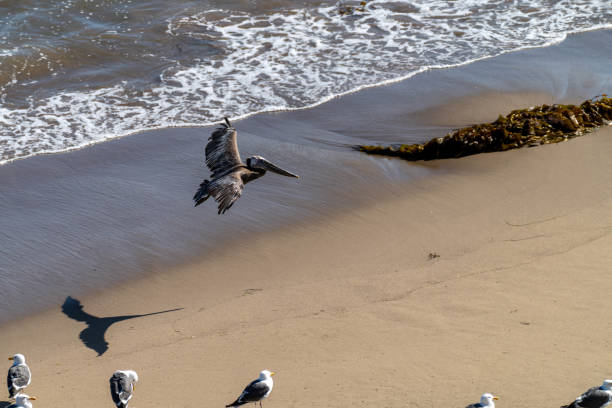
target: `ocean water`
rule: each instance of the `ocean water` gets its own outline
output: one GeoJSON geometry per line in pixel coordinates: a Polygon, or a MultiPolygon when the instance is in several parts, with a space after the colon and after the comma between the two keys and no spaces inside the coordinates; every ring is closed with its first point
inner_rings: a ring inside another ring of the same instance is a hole
{"type": "Polygon", "coordinates": [[[450,67],[520,49],[546,46],[562,41],[568,34],[612,26],[612,5],[609,0],[427,0],[398,1],[368,0],[365,6],[343,14],[347,6],[358,6],[360,2],[340,1],[175,0],[171,2],[159,0],[1,0],[0,5],[0,164],[37,154],[67,150],[148,129],[212,124],[224,116],[235,118],[265,111],[301,109],[368,86],[400,80],[432,68],[450,67]]]}

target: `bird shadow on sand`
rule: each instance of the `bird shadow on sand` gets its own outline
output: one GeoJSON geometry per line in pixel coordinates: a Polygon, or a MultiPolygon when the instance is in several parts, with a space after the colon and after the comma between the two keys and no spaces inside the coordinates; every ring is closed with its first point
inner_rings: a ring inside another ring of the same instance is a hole
{"type": "MultiPolygon", "coordinates": [[[[97,352],[99,357],[108,350],[109,344],[105,339],[105,333],[112,324],[126,320],[135,318],[148,316],[182,310],[182,308],[167,310],[145,314],[129,315],[105,317],[98,317],[87,313],[83,311],[83,306],[79,300],[68,296],[63,304],[61,308],[62,312],[68,317],[77,321],[86,323],[87,327],[79,333],[79,337],[85,346],[97,352]]],[[[4,406],[0,405],[0,408],[5,408],[4,406]]]]}
{"type": "Polygon", "coordinates": [[[13,402],[7,401],[0,401],[0,408],[7,408],[13,404],[13,402]]]}

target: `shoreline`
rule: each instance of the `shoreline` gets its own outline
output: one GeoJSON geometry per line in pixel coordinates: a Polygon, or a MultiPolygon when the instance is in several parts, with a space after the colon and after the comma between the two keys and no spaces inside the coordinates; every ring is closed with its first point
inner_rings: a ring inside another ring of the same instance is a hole
{"type": "Polygon", "coordinates": [[[86,312],[100,317],[154,312],[183,306],[181,311],[115,323],[105,334],[111,348],[99,358],[77,338],[85,324],[67,318],[56,308],[3,327],[2,349],[27,353],[35,380],[27,391],[41,400],[36,403],[77,405],[86,400],[93,408],[107,406],[107,375],[119,367],[136,368],[141,378],[134,405],[165,406],[175,397],[164,389],[170,370],[183,406],[226,404],[252,376],[265,367],[277,371],[277,385],[266,405],[356,406],[429,406],[467,404],[485,391],[501,395],[500,406],[565,404],[608,375],[607,338],[611,330],[594,311],[608,309],[610,249],[612,242],[612,190],[591,188],[612,184],[609,157],[612,152],[612,126],[583,137],[547,147],[480,155],[434,163],[443,173],[417,182],[398,197],[252,241],[248,246],[233,248],[211,260],[160,273],[80,299],[86,312]],[[79,383],[68,403],[56,380],[64,384],[79,383]],[[440,257],[429,261],[429,252],[439,253],[440,257]]]}
{"type": "Polygon", "coordinates": [[[206,206],[194,210],[190,199],[196,186],[208,175],[202,152],[211,128],[167,129],[134,135],[66,153],[32,157],[0,167],[0,210],[6,216],[0,219],[0,254],[5,261],[0,276],[6,284],[0,291],[0,309],[10,311],[0,318],[4,322],[25,306],[37,311],[61,303],[66,296],[89,293],[167,268],[172,268],[210,256],[235,237],[268,234],[294,224],[306,224],[397,196],[398,189],[410,188],[413,182],[436,175],[444,167],[412,165],[366,158],[349,147],[360,143],[408,143],[446,134],[450,129],[495,117],[520,106],[569,101],[612,87],[612,79],[607,73],[611,57],[594,55],[590,50],[609,47],[612,29],[571,36],[559,45],[507,54],[454,69],[432,71],[392,85],[367,89],[307,110],[262,114],[237,123],[242,157],[258,153],[303,176],[298,182],[268,176],[247,189],[228,217],[219,217],[206,206]],[[21,299],[36,293],[33,305],[21,299]]]}

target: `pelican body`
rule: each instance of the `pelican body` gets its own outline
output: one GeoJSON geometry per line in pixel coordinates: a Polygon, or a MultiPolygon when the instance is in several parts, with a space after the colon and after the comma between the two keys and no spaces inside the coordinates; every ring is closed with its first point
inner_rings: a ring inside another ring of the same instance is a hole
{"type": "Polygon", "coordinates": [[[225,117],[225,122],[211,134],[205,149],[206,163],[212,173],[210,180],[206,179],[200,185],[193,198],[196,207],[212,196],[218,204],[218,214],[224,214],[242,194],[245,184],[263,176],[268,170],[284,176],[299,178],[299,176],[282,169],[260,156],[250,156],[244,164],[240,157],[237,144],[237,131],[225,117]]]}

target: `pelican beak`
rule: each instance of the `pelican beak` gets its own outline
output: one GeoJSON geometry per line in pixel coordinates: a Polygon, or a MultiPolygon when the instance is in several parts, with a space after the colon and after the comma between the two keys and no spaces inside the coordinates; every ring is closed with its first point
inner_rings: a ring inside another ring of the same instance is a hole
{"type": "Polygon", "coordinates": [[[270,372],[270,376],[274,376],[275,374],[275,372],[270,372]]]}
{"type": "Polygon", "coordinates": [[[494,395],[493,400],[499,400],[499,397],[495,396],[494,395]]]}
{"type": "Polygon", "coordinates": [[[290,177],[299,178],[299,176],[290,172],[286,171],[271,163],[267,162],[265,167],[269,170],[278,174],[290,177]]]}
{"type": "Polygon", "coordinates": [[[14,360],[14,357],[8,357],[8,360],[14,360]]]}
{"type": "Polygon", "coordinates": [[[34,396],[31,396],[27,399],[31,400],[35,400],[38,399],[34,396]]]}

